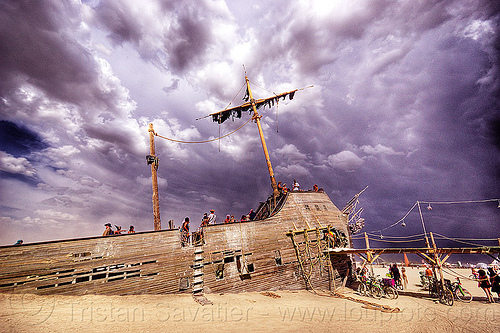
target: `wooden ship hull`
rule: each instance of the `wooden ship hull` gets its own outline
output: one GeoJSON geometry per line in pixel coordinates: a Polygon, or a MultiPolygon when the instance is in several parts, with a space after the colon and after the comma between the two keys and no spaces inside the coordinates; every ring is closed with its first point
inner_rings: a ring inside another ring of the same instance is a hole
{"type": "MultiPolygon", "coordinates": [[[[273,191],[272,196],[257,209],[257,219],[250,221],[205,226],[191,244],[185,244],[179,229],[161,230],[157,177],[158,159],[155,154],[154,137],[159,135],[153,130],[153,124],[149,124],[150,155],[146,157],[152,173],[154,231],[123,235],[96,237],[0,247],[0,292],[47,294],[109,294],[114,295],[188,293],[198,296],[204,293],[229,293],[270,290],[292,290],[305,289],[334,291],[352,272],[350,254],[335,253],[334,248],[344,248],[351,244],[348,229],[348,216],[350,209],[339,210],[324,192],[306,191],[293,191],[283,195],[277,185],[272,168],[257,108],[274,105],[279,100],[287,97],[291,100],[298,89],[263,99],[254,100],[249,83],[249,79],[245,76],[247,91],[242,105],[207,115],[219,124],[230,118],[239,118],[244,111],[250,112],[259,132],[273,191]]],[[[346,207],[353,206],[351,201],[346,207]]]]}
{"type": "Polygon", "coordinates": [[[324,192],[289,192],[282,200],[281,208],[269,217],[258,220],[225,224],[209,225],[203,229],[203,238],[199,243],[182,246],[179,229],[144,232],[133,234],[54,241],[0,247],[0,292],[17,293],[82,295],[87,294],[126,295],[134,294],[211,293],[231,293],[255,291],[312,289],[334,291],[350,272],[350,256],[345,254],[331,254],[331,247],[350,245],[347,216],[336,207],[324,192]],[[335,242],[332,234],[347,235],[343,244],[335,242]]]}

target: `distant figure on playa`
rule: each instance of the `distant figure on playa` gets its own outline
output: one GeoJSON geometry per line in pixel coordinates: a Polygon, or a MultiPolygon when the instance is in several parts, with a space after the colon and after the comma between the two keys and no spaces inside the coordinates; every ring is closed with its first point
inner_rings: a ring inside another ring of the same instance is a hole
{"type": "Polygon", "coordinates": [[[104,231],[102,236],[109,236],[114,234],[113,230],[110,228],[112,227],[110,223],[106,223],[104,226],[106,227],[105,231],[104,231]]]}
{"type": "Polygon", "coordinates": [[[182,225],[181,230],[181,244],[182,246],[186,246],[189,242],[189,217],[186,217],[182,225]]]}
{"type": "Polygon", "coordinates": [[[128,234],[135,233],[135,231],[134,226],[130,226],[129,229],[128,234]]]}
{"type": "Polygon", "coordinates": [[[313,190],[314,192],[318,192],[319,190],[318,185],[316,184],[313,185],[313,190]]]}
{"type": "Polygon", "coordinates": [[[208,216],[208,224],[216,224],[216,217],[214,209],[212,209],[211,208],[210,213],[208,216]]]}
{"type": "Polygon", "coordinates": [[[429,279],[431,279],[433,275],[433,273],[430,267],[427,267],[425,272],[425,276],[429,279]]]}
{"type": "Polygon", "coordinates": [[[397,264],[394,264],[390,267],[390,271],[393,278],[397,286],[398,283],[401,284],[401,277],[400,272],[397,266],[397,264]]]}
{"type": "Polygon", "coordinates": [[[488,300],[488,302],[493,303],[495,302],[491,293],[491,285],[488,277],[483,269],[478,270],[478,287],[482,288],[486,295],[488,300]]]}
{"type": "Polygon", "coordinates": [[[403,266],[401,270],[403,285],[405,290],[406,289],[407,289],[408,282],[408,278],[406,274],[406,270],[403,266]]]}

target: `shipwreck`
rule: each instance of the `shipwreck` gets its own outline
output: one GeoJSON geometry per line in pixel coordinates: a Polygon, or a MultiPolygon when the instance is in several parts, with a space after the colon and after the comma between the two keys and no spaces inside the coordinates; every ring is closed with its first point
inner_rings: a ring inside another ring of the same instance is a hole
{"type": "Polygon", "coordinates": [[[192,242],[184,246],[179,228],[162,230],[159,212],[159,198],[156,177],[159,162],[155,154],[153,125],[148,126],[151,150],[147,158],[152,170],[154,230],[121,235],[80,238],[0,247],[0,292],[17,293],[82,295],[87,294],[121,295],[191,293],[195,296],[212,293],[232,293],[256,291],[293,290],[321,290],[333,292],[348,280],[352,273],[352,255],[338,250],[352,247],[351,240],[350,218],[357,215],[355,207],[359,193],[342,209],[338,208],[322,190],[282,192],[277,185],[262,131],[258,109],[266,106],[270,107],[280,99],[293,98],[297,90],[275,95],[269,98],[255,100],[250,89],[249,81],[246,76],[246,94],[242,105],[208,115],[214,121],[220,123],[231,117],[241,117],[242,113],[248,111],[258,128],[271,180],[272,195],[255,210],[257,214],[254,220],[205,226],[192,242]]]}

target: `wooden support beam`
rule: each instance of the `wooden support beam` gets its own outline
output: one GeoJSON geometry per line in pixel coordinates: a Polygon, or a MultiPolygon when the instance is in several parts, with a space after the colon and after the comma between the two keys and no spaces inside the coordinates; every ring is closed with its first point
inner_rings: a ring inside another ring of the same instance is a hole
{"type": "MultiPolygon", "coordinates": [[[[366,248],[367,250],[370,249],[369,240],[366,232],[364,233],[366,248]]],[[[369,262],[371,263],[372,261],[372,255],[371,251],[367,251],[367,257],[369,262]]]]}
{"type": "Polygon", "coordinates": [[[432,243],[432,247],[434,251],[434,255],[439,274],[440,276],[441,284],[444,288],[444,278],[442,270],[442,266],[441,262],[437,253],[437,247],[432,232],[429,232],[430,235],[432,243]]]}
{"type": "Polygon", "coordinates": [[[444,264],[450,256],[451,254],[452,253],[448,253],[444,258],[444,259],[441,260],[441,263],[444,264]]]}

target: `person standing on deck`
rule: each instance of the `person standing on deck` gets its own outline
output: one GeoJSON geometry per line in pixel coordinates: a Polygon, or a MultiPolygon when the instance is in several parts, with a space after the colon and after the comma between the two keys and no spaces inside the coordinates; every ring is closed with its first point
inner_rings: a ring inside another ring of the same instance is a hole
{"type": "Polygon", "coordinates": [[[189,242],[189,217],[186,217],[181,228],[181,244],[182,246],[186,246],[189,242]]]}
{"type": "Polygon", "coordinates": [[[211,208],[210,213],[208,216],[208,224],[216,224],[216,217],[214,209],[212,209],[211,208]]]}
{"type": "Polygon", "coordinates": [[[299,187],[300,187],[299,183],[294,179],[293,184],[293,191],[299,191],[299,187]]]}
{"type": "Polygon", "coordinates": [[[130,226],[128,233],[128,234],[135,233],[135,231],[134,226],[130,226]]]}
{"type": "Polygon", "coordinates": [[[207,212],[206,214],[205,212],[201,222],[201,227],[204,227],[208,225],[209,224],[209,220],[207,212]]]}
{"type": "Polygon", "coordinates": [[[252,210],[254,209],[250,209],[250,211],[248,215],[249,219],[250,220],[254,220],[254,219],[256,215],[256,213],[252,210]]]}
{"type": "Polygon", "coordinates": [[[277,186],[278,190],[281,196],[282,195],[284,194],[283,186],[281,181],[278,181],[277,186]]]}
{"type": "Polygon", "coordinates": [[[105,231],[104,231],[102,236],[106,236],[113,235],[114,233],[112,229],[111,230],[111,225],[110,223],[106,223],[104,226],[106,227],[105,231]]]}

